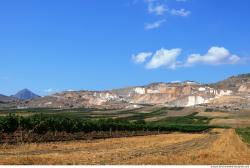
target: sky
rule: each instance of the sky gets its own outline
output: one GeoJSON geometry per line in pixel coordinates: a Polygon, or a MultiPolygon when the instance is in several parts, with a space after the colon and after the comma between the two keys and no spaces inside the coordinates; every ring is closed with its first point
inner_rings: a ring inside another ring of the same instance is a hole
{"type": "Polygon", "coordinates": [[[216,82],[230,76],[250,72],[249,60],[250,56],[250,1],[225,0],[104,0],[0,0],[0,94],[11,95],[22,89],[27,88],[41,95],[46,95],[66,90],[102,90],[132,86],[144,85],[154,82],[164,82],[192,80],[204,83],[216,82]]]}

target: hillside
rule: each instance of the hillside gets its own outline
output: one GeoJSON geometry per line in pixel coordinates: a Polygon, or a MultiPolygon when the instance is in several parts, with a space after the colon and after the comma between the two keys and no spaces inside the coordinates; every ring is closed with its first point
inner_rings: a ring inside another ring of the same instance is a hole
{"type": "Polygon", "coordinates": [[[103,91],[70,91],[58,93],[49,96],[41,97],[26,89],[21,91],[14,96],[17,98],[23,100],[30,100],[20,106],[26,106],[24,107],[55,108],[80,108],[84,107],[91,108],[99,108],[116,109],[140,107],[142,105],[161,105],[168,106],[187,107],[199,105],[216,106],[237,106],[238,103],[240,107],[244,108],[249,106],[250,82],[250,74],[242,74],[244,75],[234,76],[214,84],[209,85],[207,84],[201,84],[196,82],[190,81],[175,83],[154,83],[144,86],[139,86],[103,91]]]}
{"type": "Polygon", "coordinates": [[[0,94],[0,103],[6,103],[10,102],[14,100],[12,97],[10,97],[0,94]]]}
{"type": "Polygon", "coordinates": [[[58,93],[53,95],[41,98],[28,102],[27,107],[42,107],[65,108],[93,107],[104,108],[128,108],[132,106],[145,105],[154,105],[177,106],[186,107],[204,104],[208,104],[211,102],[215,102],[222,98],[239,94],[239,91],[244,91],[249,88],[247,85],[245,89],[246,82],[250,81],[249,74],[248,74],[230,78],[213,85],[203,85],[199,83],[190,81],[183,82],[177,83],[155,83],[144,86],[133,87],[127,88],[118,89],[107,91],[79,91],[58,93]]]}
{"type": "MultiPolygon", "coordinates": [[[[218,88],[219,89],[226,89],[231,90],[235,92],[236,92],[240,91],[239,92],[243,91],[243,87],[246,86],[249,90],[250,86],[250,73],[247,74],[243,74],[236,76],[229,77],[229,78],[214,84],[213,86],[218,88]]],[[[250,91],[250,90],[248,91],[249,93],[250,91]]]]}

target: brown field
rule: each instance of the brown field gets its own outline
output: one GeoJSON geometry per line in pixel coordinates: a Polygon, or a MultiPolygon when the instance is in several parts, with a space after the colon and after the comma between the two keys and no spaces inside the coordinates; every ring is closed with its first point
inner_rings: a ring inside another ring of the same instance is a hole
{"type": "Polygon", "coordinates": [[[246,127],[250,126],[250,118],[230,118],[222,119],[224,118],[219,119],[221,118],[215,118],[217,119],[213,119],[210,121],[210,125],[220,125],[233,127],[235,128],[246,127]]]}
{"type": "Polygon", "coordinates": [[[212,125],[227,126],[235,128],[248,127],[250,126],[250,113],[249,109],[241,109],[240,111],[228,112],[219,111],[209,112],[200,112],[195,116],[202,116],[212,118],[212,119],[209,124],[212,125]]]}
{"type": "Polygon", "coordinates": [[[215,117],[220,118],[233,116],[234,115],[227,112],[200,112],[195,116],[200,116],[211,117],[215,117]]]}
{"type": "Polygon", "coordinates": [[[151,165],[174,164],[250,164],[250,150],[247,145],[243,143],[233,129],[215,129],[208,133],[192,134],[176,133],[161,135],[124,138],[118,138],[102,140],[80,141],[50,143],[32,144],[8,145],[0,145],[0,164],[39,164],[46,165],[50,164],[54,165],[69,164],[96,164],[100,165],[109,164],[120,164],[139,165],[144,164],[151,165]]]}

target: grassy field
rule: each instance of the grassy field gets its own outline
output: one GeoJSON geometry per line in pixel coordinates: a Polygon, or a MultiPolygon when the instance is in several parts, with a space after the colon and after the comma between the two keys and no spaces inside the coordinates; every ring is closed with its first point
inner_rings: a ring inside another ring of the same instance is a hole
{"type": "Polygon", "coordinates": [[[142,108],[136,109],[115,109],[111,110],[103,109],[90,109],[86,108],[70,109],[57,109],[43,108],[21,109],[0,109],[0,116],[5,116],[9,114],[9,113],[18,115],[23,116],[28,116],[42,113],[48,115],[54,115],[68,117],[73,118],[84,119],[88,120],[89,119],[112,118],[120,118],[126,120],[140,120],[144,119],[144,120],[160,116],[168,117],[168,113],[184,113],[181,111],[185,111],[185,109],[181,108],[171,108],[163,107],[147,106],[142,108]]]}
{"type": "MultiPolygon", "coordinates": [[[[29,109],[1,109],[0,112],[0,116],[5,116],[11,113],[12,114],[18,115],[21,116],[31,116],[36,114],[40,114],[40,113],[48,115],[54,115],[68,117],[72,118],[76,118],[87,119],[99,117],[98,118],[103,117],[105,116],[98,116],[98,113],[94,114],[92,112],[97,110],[95,109],[80,108],[78,109],[60,109],[42,108],[31,108],[29,109]]],[[[109,116],[108,114],[107,116],[109,116]]],[[[101,110],[100,111],[101,113],[101,110]]]]}

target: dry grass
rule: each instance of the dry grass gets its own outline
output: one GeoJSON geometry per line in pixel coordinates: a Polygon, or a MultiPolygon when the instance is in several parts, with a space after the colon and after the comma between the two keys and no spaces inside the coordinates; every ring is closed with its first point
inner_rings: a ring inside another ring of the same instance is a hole
{"type": "Polygon", "coordinates": [[[149,150],[157,148],[175,143],[191,140],[194,138],[200,138],[206,136],[202,134],[182,134],[177,133],[173,134],[142,137],[122,138],[102,140],[84,141],[67,142],[59,143],[35,144],[26,144],[18,146],[4,145],[0,147],[1,150],[0,155],[0,164],[106,164],[123,163],[125,159],[141,150],[149,150]]]}
{"type": "Polygon", "coordinates": [[[138,158],[134,160],[131,160],[127,163],[142,164],[199,164],[197,165],[204,164],[223,164],[221,165],[230,164],[250,164],[250,151],[246,144],[243,143],[235,133],[236,132],[232,129],[228,130],[226,130],[222,132],[217,140],[211,145],[208,148],[200,150],[189,151],[183,152],[177,155],[165,155],[167,156],[162,155],[146,156],[142,158],[138,158]]]}
{"type": "Polygon", "coordinates": [[[212,119],[210,122],[211,125],[218,125],[229,126],[237,128],[238,127],[245,127],[250,126],[250,118],[230,118],[226,119],[220,118],[215,118],[217,119],[212,119]]]}
{"type": "Polygon", "coordinates": [[[215,129],[212,133],[196,134],[188,134],[176,133],[164,135],[141,137],[122,138],[101,140],[54,143],[38,144],[25,144],[17,146],[7,145],[0,145],[0,164],[83,164],[148,164],[152,165],[167,164],[250,164],[250,151],[244,143],[238,137],[233,129],[226,130],[222,129],[215,129]]]}
{"type": "Polygon", "coordinates": [[[221,117],[219,118],[226,117],[230,117],[234,115],[226,112],[200,112],[195,116],[213,117],[221,117]]]}

